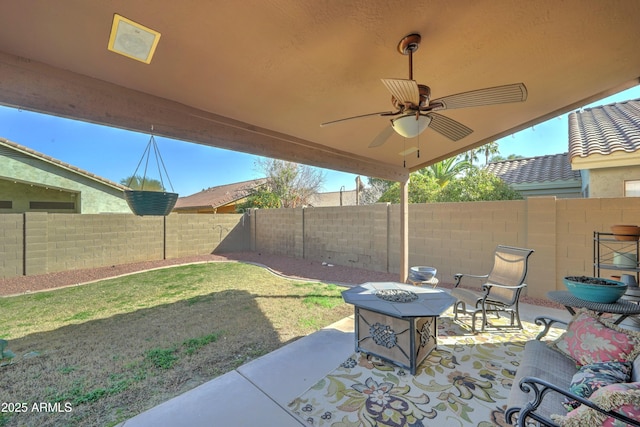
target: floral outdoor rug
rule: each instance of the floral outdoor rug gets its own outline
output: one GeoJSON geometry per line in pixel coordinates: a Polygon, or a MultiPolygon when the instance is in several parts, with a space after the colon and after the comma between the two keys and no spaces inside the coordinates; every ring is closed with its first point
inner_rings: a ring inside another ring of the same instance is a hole
{"type": "MultiPolygon", "coordinates": [[[[415,377],[409,371],[365,354],[356,353],[303,394],[289,404],[288,409],[310,425],[340,427],[373,426],[413,427],[430,426],[474,426],[478,427],[505,426],[504,413],[508,396],[525,342],[534,338],[541,329],[534,324],[523,322],[524,330],[501,332],[492,331],[474,335],[447,317],[441,317],[438,324],[438,348],[432,351],[418,368],[415,377]]],[[[561,332],[552,329],[552,336],[561,332]]]]}

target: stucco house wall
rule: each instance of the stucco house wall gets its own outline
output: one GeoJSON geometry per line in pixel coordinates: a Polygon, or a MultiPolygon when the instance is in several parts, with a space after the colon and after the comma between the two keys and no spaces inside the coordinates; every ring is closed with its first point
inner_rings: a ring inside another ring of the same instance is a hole
{"type": "Polygon", "coordinates": [[[40,209],[32,209],[29,202],[36,201],[41,201],[60,203],[59,209],[50,208],[42,211],[53,212],[77,212],[77,207],[80,203],[79,193],[53,189],[25,183],[0,179],[0,201],[6,202],[0,205],[0,213],[18,213],[32,211],[41,211],[40,209]],[[70,209],[67,207],[70,203],[74,208],[70,209]]]}
{"type": "Polygon", "coordinates": [[[5,140],[0,140],[0,201],[5,203],[0,204],[0,213],[41,212],[55,212],[92,214],[101,213],[132,213],[124,198],[124,187],[33,151],[5,140]],[[65,204],[52,207],[33,207],[32,202],[62,202],[65,204]]]}
{"type": "Polygon", "coordinates": [[[626,166],[606,168],[592,169],[589,172],[589,197],[624,197],[624,182],[630,180],[640,180],[640,165],[635,166],[626,166]]]}

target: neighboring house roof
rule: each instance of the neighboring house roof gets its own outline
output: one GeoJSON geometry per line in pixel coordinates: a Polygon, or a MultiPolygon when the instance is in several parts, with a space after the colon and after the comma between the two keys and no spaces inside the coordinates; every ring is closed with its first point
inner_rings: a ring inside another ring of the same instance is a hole
{"type": "Polygon", "coordinates": [[[569,116],[569,150],[573,169],[583,169],[632,165],[637,165],[640,158],[640,98],[628,101],[604,105],[573,112],[569,116]]]}
{"type": "Polygon", "coordinates": [[[516,159],[490,163],[486,167],[487,171],[499,177],[508,184],[539,183],[544,182],[564,180],[573,180],[580,179],[580,172],[572,170],[568,157],[568,153],[557,154],[526,158],[516,159]]]}
{"type": "Polygon", "coordinates": [[[0,138],[0,149],[3,155],[10,157],[16,157],[16,152],[52,164],[56,166],[84,176],[95,181],[99,182],[123,191],[130,189],[127,187],[109,180],[82,169],[61,161],[50,156],[44,154],[3,138],[0,138]]]}
{"type": "Polygon", "coordinates": [[[578,197],[581,193],[582,184],[580,171],[572,170],[568,157],[568,153],[557,154],[509,160],[491,163],[487,165],[486,170],[500,178],[524,196],[531,196],[554,195],[560,197],[578,197]]]}
{"type": "Polygon", "coordinates": [[[182,210],[190,210],[195,209],[210,208],[214,209],[218,207],[223,206],[241,199],[249,195],[252,190],[266,182],[266,179],[255,179],[241,182],[212,187],[189,196],[180,197],[177,201],[173,211],[182,210]]]}

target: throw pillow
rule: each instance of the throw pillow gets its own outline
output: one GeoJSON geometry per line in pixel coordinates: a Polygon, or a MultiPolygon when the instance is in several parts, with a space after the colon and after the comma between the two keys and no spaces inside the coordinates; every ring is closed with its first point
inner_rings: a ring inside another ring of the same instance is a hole
{"type": "MultiPolygon", "coordinates": [[[[605,410],[620,413],[634,420],[640,421],[640,382],[633,383],[622,383],[612,384],[601,388],[595,391],[590,398],[591,401],[605,410]]],[[[585,405],[582,405],[570,412],[566,416],[555,414],[551,416],[552,420],[557,423],[562,427],[598,426],[611,427],[628,425],[605,414],[603,414],[585,405]]]]}
{"type": "MultiPolygon", "coordinates": [[[[632,362],[615,362],[611,361],[586,365],[582,366],[577,373],[573,376],[569,389],[570,392],[581,397],[588,398],[598,389],[611,384],[628,382],[631,378],[632,362]]],[[[565,397],[564,406],[570,411],[580,406],[580,402],[565,397]]]]}
{"type": "Polygon", "coordinates": [[[604,322],[588,311],[582,310],[577,312],[570,322],[565,333],[551,343],[556,349],[573,359],[581,366],[596,363],[612,361],[632,361],[640,352],[640,332],[626,330],[612,324],[604,322]]]}

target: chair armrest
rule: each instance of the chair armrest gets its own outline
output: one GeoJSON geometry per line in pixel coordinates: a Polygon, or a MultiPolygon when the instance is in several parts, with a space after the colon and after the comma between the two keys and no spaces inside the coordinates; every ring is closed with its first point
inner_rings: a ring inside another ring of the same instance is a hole
{"type": "Polygon", "coordinates": [[[510,289],[516,289],[523,288],[527,286],[528,285],[524,283],[520,285],[509,286],[489,283],[485,283],[482,287],[483,290],[488,290],[492,287],[510,289]]]}
{"type": "Polygon", "coordinates": [[[536,336],[536,340],[539,340],[546,336],[550,329],[554,323],[558,323],[563,325],[566,327],[568,324],[568,322],[563,320],[552,317],[546,316],[539,316],[534,319],[535,324],[540,326],[544,326],[544,329],[536,336]]]}
{"type": "Polygon", "coordinates": [[[458,287],[463,277],[477,278],[479,279],[488,278],[488,274],[486,275],[478,275],[464,274],[458,273],[454,275],[455,284],[454,287],[458,287]]]}
{"type": "Polygon", "coordinates": [[[517,418],[517,427],[523,427],[527,425],[527,419],[533,419],[546,426],[558,427],[558,425],[550,419],[535,412],[541,404],[546,394],[552,391],[567,397],[591,408],[601,413],[633,426],[640,427],[640,421],[632,419],[620,413],[603,409],[591,401],[580,396],[578,396],[551,383],[535,377],[525,377],[520,380],[519,388],[527,394],[533,391],[534,397],[522,408],[516,407],[508,408],[505,413],[505,419],[507,423],[513,423],[515,415],[517,418]]]}

